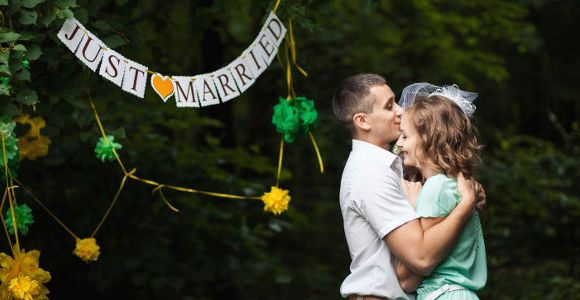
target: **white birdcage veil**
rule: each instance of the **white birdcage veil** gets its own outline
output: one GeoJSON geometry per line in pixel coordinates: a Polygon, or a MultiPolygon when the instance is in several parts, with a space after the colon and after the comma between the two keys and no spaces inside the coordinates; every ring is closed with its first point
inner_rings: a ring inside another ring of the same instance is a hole
{"type": "Polygon", "coordinates": [[[399,105],[403,108],[407,108],[413,104],[417,95],[430,97],[429,96],[437,95],[445,97],[456,103],[465,113],[469,118],[476,111],[476,107],[472,102],[477,98],[478,94],[474,92],[463,91],[456,85],[437,86],[426,82],[420,82],[409,85],[403,89],[399,102],[399,105]]]}

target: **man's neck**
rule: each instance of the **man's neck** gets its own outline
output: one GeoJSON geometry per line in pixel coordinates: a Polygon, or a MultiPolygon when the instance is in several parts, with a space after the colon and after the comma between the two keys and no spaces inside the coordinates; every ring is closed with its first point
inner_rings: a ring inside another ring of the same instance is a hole
{"type": "Polygon", "coordinates": [[[389,151],[391,150],[391,146],[388,142],[386,145],[384,145],[373,139],[372,138],[358,135],[353,135],[352,138],[358,140],[366,142],[374,145],[389,151]]]}

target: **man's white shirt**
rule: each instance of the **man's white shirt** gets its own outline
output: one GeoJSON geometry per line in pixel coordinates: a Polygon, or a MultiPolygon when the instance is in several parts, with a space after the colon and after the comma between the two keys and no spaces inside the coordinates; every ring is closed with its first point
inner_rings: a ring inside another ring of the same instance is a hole
{"type": "Polygon", "coordinates": [[[345,233],[352,261],[350,267],[350,273],[343,282],[340,291],[343,297],[353,294],[386,297],[390,299],[414,299],[414,296],[404,293],[399,284],[395,272],[395,257],[382,239],[394,229],[407,222],[419,217],[404,196],[401,184],[402,174],[402,160],[391,152],[372,144],[358,140],[353,140],[353,147],[343,172],[340,191],[340,201],[345,233]]]}

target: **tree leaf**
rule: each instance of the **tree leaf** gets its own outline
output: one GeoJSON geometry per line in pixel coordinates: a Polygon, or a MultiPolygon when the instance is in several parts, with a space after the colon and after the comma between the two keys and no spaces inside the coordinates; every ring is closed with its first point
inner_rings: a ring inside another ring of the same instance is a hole
{"type": "Polygon", "coordinates": [[[18,108],[13,104],[11,103],[6,103],[8,104],[3,104],[0,108],[0,122],[10,122],[19,112],[18,108]]]}
{"type": "Polygon", "coordinates": [[[30,45],[27,52],[25,53],[25,57],[30,60],[35,60],[39,59],[42,53],[42,51],[39,45],[33,44],[34,45],[30,45]]]}
{"type": "Polygon", "coordinates": [[[31,80],[31,75],[29,71],[27,69],[23,68],[15,72],[14,78],[18,80],[22,80],[30,82],[31,80]]]}
{"type": "Polygon", "coordinates": [[[76,0],[61,0],[57,2],[58,7],[59,7],[64,9],[73,7],[77,7],[77,5],[76,0]]]}
{"type": "Polygon", "coordinates": [[[21,44],[17,44],[11,49],[15,51],[21,51],[19,52],[25,51],[27,50],[25,46],[21,44]]]}
{"type": "Polygon", "coordinates": [[[8,66],[6,65],[0,65],[0,73],[6,74],[7,75],[11,75],[11,73],[8,66]]]}
{"type": "Polygon", "coordinates": [[[53,10],[50,10],[46,11],[42,14],[41,15],[38,21],[41,24],[45,27],[49,27],[56,18],[57,17],[54,11],[53,10]]]}
{"type": "Polygon", "coordinates": [[[61,19],[65,19],[72,18],[74,17],[74,14],[70,9],[66,8],[58,11],[60,12],[56,15],[61,19]]]}
{"type": "Polygon", "coordinates": [[[22,9],[21,12],[19,20],[19,23],[25,25],[31,25],[36,24],[36,21],[38,16],[36,11],[32,10],[28,10],[22,9]]]}
{"type": "Polygon", "coordinates": [[[10,92],[10,91],[9,87],[4,85],[0,85],[0,95],[4,95],[9,96],[10,92]]]}
{"type": "Polygon", "coordinates": [[[6,43],[13,42],[17,40],[18,40],[21,35],[15,32],[8,32],[0,34],[0,43],[6,43]]]}
{"type": "Polygon", "coordinates": [[[38,103],[38,97],[37,93],[33,90],[29,88],[25,88],[21,90],[18,92],[17,97],[18,102],[27,105],[32,105],[38,103]]]}
{"type": "Polygon", "coordinates": [[[114,49],[120,46],[125,44],[125,42],[122,38],[117,35],[107,35],[109,36],[105,36],[102,40],[109,48],[114,49]]]}
{"type": "Polygon", "coordinates": [[[36,7],[39,3],[43,2],[45,0],[21,0],[21,5],[24,7],[28,8],[32,8],[36,7]]]}
{"type": "Polygon", "coordinates": [[[10,54],[10,50],[8,50],[6,51],[0,52],[0,65],[7,65],[9,60],[10,54]]]}

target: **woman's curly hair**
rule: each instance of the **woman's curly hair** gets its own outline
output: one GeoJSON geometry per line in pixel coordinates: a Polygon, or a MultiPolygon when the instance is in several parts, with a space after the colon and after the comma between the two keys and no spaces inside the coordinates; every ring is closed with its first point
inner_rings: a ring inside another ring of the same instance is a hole
{"type": "Polygon", "coordinates": [[[434,95],[430,96],[417,96],[413,104],[404,111],[419,137],[418,153],[416,154],[420,160],[442,170],[447,176],[456,177],[460,171],[467,177],[472,177],[481,162],[479,154],[483,147],[478,140],[477,130],[468,117],[457,104],[442,96],[434,95]]]}

